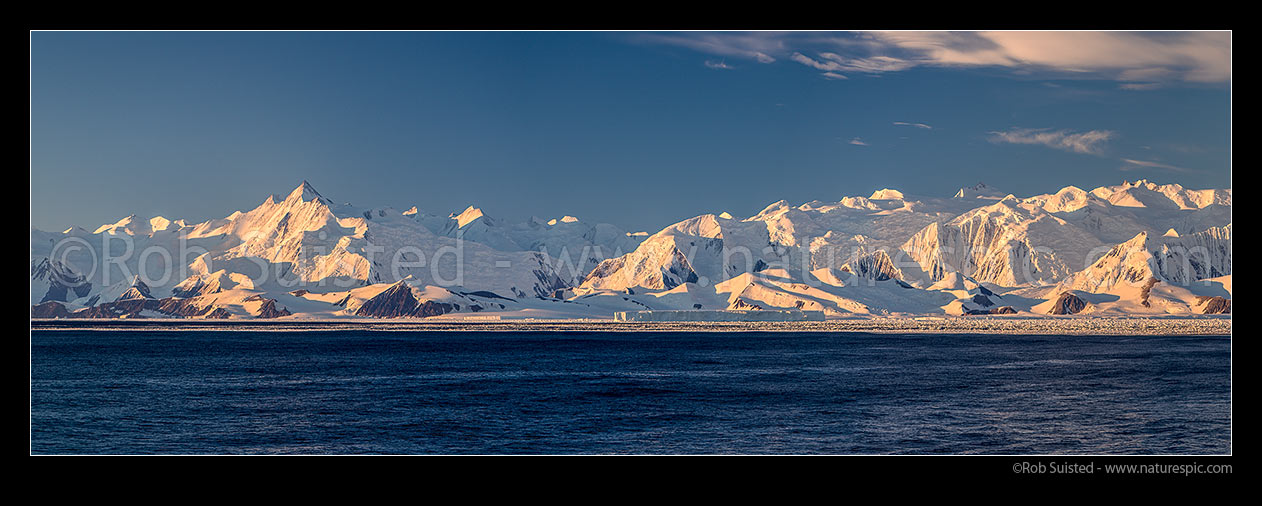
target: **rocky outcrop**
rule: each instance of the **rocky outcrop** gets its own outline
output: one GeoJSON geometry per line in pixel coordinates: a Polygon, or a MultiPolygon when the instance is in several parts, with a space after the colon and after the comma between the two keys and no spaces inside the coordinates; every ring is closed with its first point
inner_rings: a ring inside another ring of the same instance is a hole
{"type": "Polygon", "coordinates": [[[557,273],[555,269],[548,265],[544,256],[538,253],[533,253],[531,259],[537,263],[537,268],[530,270],[535,278],[536,282],[533,286],[534,295],[537,297],[544,297],[551,293],[561,289],[570,288],[570,285],[557,273]]]}
{"type": "Polygon", "coordinates": [[[1202,311],[1203,314],[1231,314],[1231,300],[1220,296],[1206,297],[1202,296],[1197,298],[1197,306],[1203,306],[1202,311]]]}
{"type": "Polygon", "coordinates": [[[980,309],[968,310],[963,313],[966,315],[979,315],[1002,314],[1017,314],[1017,312],[1012,306],[1003,306],[1001,307],[986,309],[980,309]]]}
{"type": "Polygon", "coordinates": [[[140,299],[152,299],[149,287],[137,277],[136,277],[131,287],[117,298],[116,301],[140,299]]]}
{"type": "Polygon", "coordinates": [[[759,305],[750,303],[746,301],[742,298],[738,298],[730,304],[728,308],[730,310],[763,310],[764,308],[759,305]]]}
{"type": "Polygon", "coordinates": [[[892,260],[884,250],[878,250],[872,253],[861,256],[843,265],[840,270],[851,274],[859,278],[877,281],[883,281],[902,278],[902,271],[897,268],[892,260]]]}
{"type": "Polygon", "coordinates": [[[64,305],[56,301],[50,301],[32,306],[31,318],[64,318],[71,317],[71,313],[66,309],[64,305]]]}
{"type": "Polygon", "coordinates": [[[213,301],[203,306],[198,303],[201,302],[198,298],[186,299],[180,299],[172,297],[159,300],[158,303],[157,311],[170,316],[218,318],[226,317],[227,312],[221,308],[216,307],[213,301]]]}
{"type": "Polygon", "coordinates": [[[377,295],[363,302],[355,313],[358,316],[366,316],[392,318],[411,316],[418,303],[409,286],[400,280],[377,295]]]}
{"type": "Polygon", "coordinates": [[[191,276],[175,286],[172,290],[172,296],[182,298],[189,298],[204,295],[208,295],[221,292],[222,288],[221,279],[223,276],[223,272],[218,272],[206,278],[196,275],[191,276]]]}
{"type": "Polygon", "coordinates": [[[430,301],[425,301],[417,306],[412,312],[410,316],[419,317],[428,317],[441,315],[455,310],[456,306],[449,304],[430,301]]]}
{"type": "Polygon", "coordinates": [[[202,318],[211,319],[228,319],[231,317],[231,313],[224,309],[212,306],[212,310],[204,314],[202,318]]]}
{"type": "Polygon", "coordinates": [[[258,312],[256,315],[259,318],[276,318],[284,316],[290,316],[291,312],[286,308],[276,309],[276,299],[265,299],[258,312]]]}
{"type": "Polygon", "coordinates": [[[413,294],[411,287],[403,281],[399,281],[377,295],[365,301],[356,312],[356,316],[366,316],[384,318],[419,317],[425,317],[441,315],[456,310],[455,305],[431,301],[419,302],[413,294]]]}
{"type": "Polygon", "coordinates": [[[99,304],[76,312],[73,316],[83,318],[119,318],[138,317],[143,310],[158,310],[162,302],[156,299],[135,298],[99,304]]]}
{"type": "Polygon", "coordinates": [[[68,266],[57,261],[46,258],[31,268],[31,283],[44,282],[48,283],[48,289],[40,302],[55,301],[67,302],[76,298],[87,296],[91,291],[92,285],[84,276],[68,266]],[[72,292],[75,297],[68,297],[72,292]]]}
{"type": "Polygon", "coordinates": [[[1049,314],[1059,315],[1070,314],[1075,314],[1080,312],[1086,308],[1087,304],[1086,302],[1071,292],[1062,292],[1059,296],[1049,311],[1049,314]]]}
{"type": "Polygon", "coordinates": [[[1159,281],[1154,277],[1149,279],[1142,288],[1140,293],[1141,303],[1144,307],[1151,307],[1151,303],[1149,299],[1152,287],[1159,281]]]}

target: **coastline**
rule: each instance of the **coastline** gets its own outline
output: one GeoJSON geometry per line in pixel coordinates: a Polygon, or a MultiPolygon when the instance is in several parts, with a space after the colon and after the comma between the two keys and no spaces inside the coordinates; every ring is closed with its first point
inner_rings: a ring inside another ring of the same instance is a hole
{"type": "Polygon", "coordinates": [[[458,332],[576,333],[609,332],[629,333],[642,332],[695,333],[758,332],[977,335],[999,334],[1012,335],[1113,335],[1120,336],[1171,335],[1231,336],[1231,317],[1101,317],[1029,318],[989,317],[951,318],[947,317],[838,319],[819,322],[617,322],[610,320],[491,320],[487,321],[402,319],[398,320],[262,320],[111,319],[32,319],[30,330],[34,332],[78,331],[173,331],[280,332],[458,332]]]}

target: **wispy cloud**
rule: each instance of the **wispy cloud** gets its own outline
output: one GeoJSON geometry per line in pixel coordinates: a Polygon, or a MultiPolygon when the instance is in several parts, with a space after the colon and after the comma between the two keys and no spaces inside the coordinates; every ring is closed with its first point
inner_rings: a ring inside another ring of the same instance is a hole
{"type": "Polygon", "coordinates": [[[1196,171],[1185,168],[1157,162],[1137,160],[1124,158],[1120,160],[1126,163],[1119,169],[1123,171],[1137,170],[1147,168],[1163,169],[1174,172],[1187,173],[1196,171]]]}
{"type": "Polygon", "coordinates": [[[633,36],[634,40],[656,44],[674,45],[713,55],[750,59],[760,63],[773,63],[777,59],[770,54],[785,54],[787,47],[781,34],[770,32],[741,33],[737,32],[676,32],[672,33],[640,33],[633,36]]]}
{"type": "Polygon", "coordinates": [[[958,68],[991,67],[1010,69],[1014,74],[1075,79],[1106,79],[1124,83],[1123,90],[1151,89],[1162,83],[1191,82],[1221,83],[1231,81],[1231,32],[1164,32],[1062,31],[940,32],[676,32],[664,34],[636,34],[636,40],[685,47],[711,55],[749,59],[765,64],[785,58],[825,73],[844,75],[852,73],[878,74],[920,67],[958,68]]]}
{"type": "Polygon", "coordinates": [[[862,141],[860,137],[855,137],[849,141],[849,144],[853,145],[862,146],[868,146],[867,142],[862,141]]]}
{"type": "Polygon", "coordinates": [[[914,61],[887,56],[856,57],[850,56],[843,56],[833,52],[822,52],[819,56],[839,66],[845,70],[869,73],[895,72],[908,69],[917,65],[914,61]]]}
{"type": "Polygon", "coordinates": [[[726,70],[730,70],[735,68],[724,61],[706,60],[704,63],[705,66],[712,69],[726,70]]]}
{"type": "Polygon", "coordinates": [[[868,58],[859,58],[847,57],[831,52],[819,52],[819,59],[812,58],[799,52],[795,52],[789,57],[793,61],[823,71],[825,76],[836,78],[846,78],[842,72],[879,73],[903,70],[916,64],[895,58],[880,56],[868,58]]]}
{"type": "Polygon", "coordinates": [[[924,129],[932,129],[933,127],[929,125],[922,123],[916,123],[896,121],[897,122],[893,122],[893,125],[914,127],[924,129]]]}
{"type": "Polygon", "coordinates": [[[1084,132],[1074,132],[1067,130],[1033,129],[1026,128],[1014,128],[1007,131],[1001,131],[991,132],[991,142],[1020,144],[1043,145],[1049,147],[1078,153],[1099,155],[1102,151],[1104,143],[1114,136],[1114,132],[1106,130],[1092,130],[1084,132]]]}
{"type": "Polygon", "coordinates": [[[845,75],[833,72],[825,72],[820,74],[827,79],[834,80],[842,80],[849,79],[845,75]]]}
{"type": "Polygon", "coordinates": [[[795,51],[790,57],[791,60],[822,71],[835,72],[841,71],[843,67],[837,63],[824,61],[818,61],[795,51]]]}

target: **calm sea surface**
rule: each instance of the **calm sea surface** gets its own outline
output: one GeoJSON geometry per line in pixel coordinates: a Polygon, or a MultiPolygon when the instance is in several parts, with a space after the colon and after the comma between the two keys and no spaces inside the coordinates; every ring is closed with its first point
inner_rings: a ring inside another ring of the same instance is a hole
{"type": "Polygon", "coordinates": [[[36,453],[296,453],[509,454],[534,453],[1003,453],[1205,454],[1230,452],[1230,338],[1222,337],[911,336],[766,333],[566,333],[35,331],[31,340],[31,452],[36,453]]]}

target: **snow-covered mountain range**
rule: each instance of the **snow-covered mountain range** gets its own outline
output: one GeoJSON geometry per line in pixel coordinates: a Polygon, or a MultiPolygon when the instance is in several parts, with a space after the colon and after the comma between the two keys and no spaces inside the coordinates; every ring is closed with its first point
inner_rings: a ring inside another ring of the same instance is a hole
{"type": "Polygon", "coordinates": [[[650,235],[567,216],[546,220],[493,218],[474,206],[452,213],[355,206],[328,199],[305,181],[283,198],[269,195],[257,208],[200,223],[132,216],[88,230],[74,227],[59,233],[31,230],[31,300],[33,317],[272,318],[482,318],[487,317],[610,318],[614,311],[652,309],[798,309],[823,311],[828,317],[1011,314],[1030,316],[1229,313],[1231,294],[1231,189],[1194,190],[1140,180],[1086,191],[1070,185],[1054,193],[1021,198],[982,184],[961,189],[950,198],[908,195],[893,189],[795,206],[782,200],[745,219],[722,213],[691,217],[650,235]]]}

